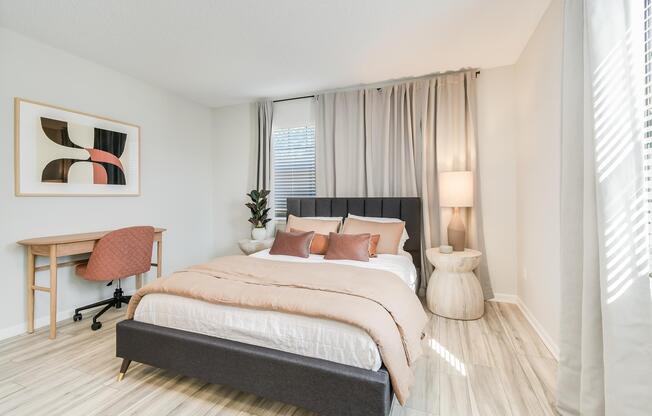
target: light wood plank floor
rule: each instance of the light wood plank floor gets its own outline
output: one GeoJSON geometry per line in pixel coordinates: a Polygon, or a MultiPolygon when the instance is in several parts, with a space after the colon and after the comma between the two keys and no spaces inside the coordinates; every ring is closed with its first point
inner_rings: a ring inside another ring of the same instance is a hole
{"type": "MultiPolygon", "coordinates": [[[[133,362],[123,382],[117,383],[116,378],[121,360],[115,358],[114,325],[123,318],[124,309],[105,314],[102,329],[94,333],[90,329],[90,314],[86,312],[84,321],[64,323],[55,341],[49,341],[46,329],[0,342],[0,415],[189,415],[198,416],[219,415],[234,416],[311,415],[308,411],[237,391],[224,386],[213,385],[133,362]]],[[[511,304],[487,302],[486,315],[478,321],[457,321],[431,316],[424,341],[425,354],[420,359],[416,368],[417,381],[406,406],[402,407],[395,402],[391,416],[463,416],[554,415],[554,391],[557,363],[537,336],[517,307],[511,304]]]]}

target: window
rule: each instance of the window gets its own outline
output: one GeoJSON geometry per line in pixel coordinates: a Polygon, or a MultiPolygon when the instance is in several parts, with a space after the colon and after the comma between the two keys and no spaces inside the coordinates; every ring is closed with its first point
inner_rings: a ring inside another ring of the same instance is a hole
{"type": "Polygon", "coordinates": [[[286,198],[291,197],[314,197],[316,193],[316,165],[315,142],[315,126],[311,119],[292,126],[274,127],[272,131],[272,186],[273,218],[285,218],[287,211],[287,205],[286,198]]]}

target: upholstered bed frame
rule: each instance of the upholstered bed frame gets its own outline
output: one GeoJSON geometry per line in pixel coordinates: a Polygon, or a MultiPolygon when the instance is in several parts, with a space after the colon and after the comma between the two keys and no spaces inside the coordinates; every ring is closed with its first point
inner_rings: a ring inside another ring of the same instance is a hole
{"type": "MultiPolygon", "coordinates": [[[[124,376],[131,360],[165,369],[216,384],[224,384],[243,391],[305,408],[326,416],[385,416],[389,414],[393,395],[387,370],[383,367],[377,372],[323,360],[190,332],[157,326],[132,320],[126,320],[118,323],[116,330],[116,355],[124,360],[118,377],[124,376]]],[[[414,257],[415,265],[419,266],[421,255],[421,204],[419,198],[288,198],[288,213],[297,216],[345,216],[349,213],[364,216],[401,218],[405,223],[410,238],[404,248],[414,257]]]]}
{"type": "Polygon", "coordinates": [[[378,217],[397,218],[404,221],[409,237],[403,249],[411,254],[416,267],[420,269],[421,257],[421,200],[417,197],[405,197],[385,198],[379,197],[357,198],[333,198],[323,197],[321,198],[287,198],[287,205],[288,215],[294,215],[300,217],[345,217],[349,214],[371,217],[378,217]]]}

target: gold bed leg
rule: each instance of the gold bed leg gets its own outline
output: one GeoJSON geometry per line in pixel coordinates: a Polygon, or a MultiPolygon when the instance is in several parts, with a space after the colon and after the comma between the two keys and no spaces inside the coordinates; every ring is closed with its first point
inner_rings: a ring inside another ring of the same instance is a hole
{"type": "Polygon", "coordinates": [[[125,358],[122,363],[121,366],[120,371],[117,377],[117,381],[119,382],[122,381],[129,366],[131,362],[131,360],[125,358]]]}

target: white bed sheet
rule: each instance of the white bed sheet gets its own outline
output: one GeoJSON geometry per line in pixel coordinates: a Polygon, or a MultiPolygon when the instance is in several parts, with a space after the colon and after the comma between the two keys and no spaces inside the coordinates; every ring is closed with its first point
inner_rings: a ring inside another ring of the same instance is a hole
{"type": "MultiPolygon", "coordinates": [[[[382,363],[376,344],[366,332],[352,325],[330,320],[272,311],[263,311],[209,303],[203,301],[165,294],[150,294],[143,298],[136,309],[134,319],[143,322],[221,338],[331,361],[375,371],[379,369],[382,363]]],[[[360,267],[373,268],[393,272],[415,291],[416,284],[416,270],[408,253],[398,255],[381,255],[367,263],[352,261],[328,261],[334,263],[349,264],[360,267]]],[[[323,256],[313,255],[306,259],[286,256],[272,256],[266,250],[252,255],[254,257],[278,261],[293,261],[317,263],[324,262],[323,256]]]]}
{"type": "Polygon", "coordinates": [[[321,263],[325,262],[339,264],[389,271],[395,274],[403,280],[412,290],[416,292],[417,272],[413,262],[412,256],[406,251],[400,251],[398,255],[380,254],[375,258],[370,258],[369,262],[365,262],[350,260],[324,260],[324,256],[312,254],[307,258],[279,255],[269,255],[269,249],[252,254],[251,257],[261,258],[270,260],[294,262],[313,263],[321,263]]]}

